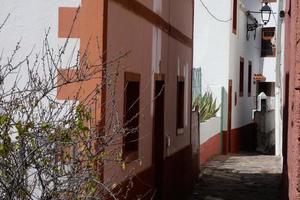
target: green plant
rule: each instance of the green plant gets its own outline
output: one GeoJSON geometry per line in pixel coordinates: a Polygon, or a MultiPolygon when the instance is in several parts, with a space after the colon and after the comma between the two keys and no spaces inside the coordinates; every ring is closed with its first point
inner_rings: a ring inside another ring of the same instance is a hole
{"type": "Polygon", "coordinates": [[[219,110],[220,109],[220,105],[218,106],[217,107],[216,98],[214,100],[212,93],[210,92],[205,92],[205,94],[203,95],[198,95],[198,96],[194,98],[193,102],[192,107],[194,111],[198,111],[200,114],[200,122],[203,122],[211,118],[216,116],[216,114],[219,110]]]}

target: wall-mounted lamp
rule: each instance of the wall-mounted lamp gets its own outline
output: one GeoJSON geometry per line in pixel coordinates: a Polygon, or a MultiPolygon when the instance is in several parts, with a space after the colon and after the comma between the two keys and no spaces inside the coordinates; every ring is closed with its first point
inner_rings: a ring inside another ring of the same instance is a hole
{"type": "Polygon", "coordinates": [[[260,25],[257,20],[251,13],[250,11],[247,11],[247,30],[246,39],[249,40],[250,36],[250,32],[254,32],[254,41],[256,37],[256,30],[260,25]]]}
{"type": "Polygon", "coordinates": [[[256,30],[257,28],[268,24],[269,23],[272,12],[272,10],[270,6],[269,7],[268,2],[265,2],[265,4],[261,9],[260,11],[247,11],[247,33],[246,37],[248,41],[250,37],[250,32],[253,32],[254,30],[254,40],[256,37],[256,30]],[[257,20],[252,14],[261,14],[261,20],[263,24],[259,24],[257,20]]]}
{"type": "Polygon", "coordinates": [[[270,20],[271,14],[272,14],[272,10],[270,6],[269,7],[268,3],[267,1],[263,7],[262,7],[261,11],[261,15],[262,21],[264,25],[267,25],[270,20]]]}

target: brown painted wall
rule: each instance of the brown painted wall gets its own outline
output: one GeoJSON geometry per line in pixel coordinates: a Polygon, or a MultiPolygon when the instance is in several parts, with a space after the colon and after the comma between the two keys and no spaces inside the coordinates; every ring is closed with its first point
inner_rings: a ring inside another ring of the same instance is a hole
{"type": "MultiPolygon", "coordinates": [[[[197,177],[198,171],[197,158],[192,158],[192,146],[190,145],[185,148],[179,151],[166,159],[164,163],[164,172],[162,194],[161,200],[182,200],[187,198],[193,188],[193,184],[197,177]]],[[[142,200],[152,200],[155,192],[154,183],[154,166],[152,166],[134,176],[131,180],[127,180],[122,183],[119,188],[114,189],[120,194],[116,197],[121,200],[133,200],[139,197],[143,196],[142,200]],[[133,189],[128,191],[126,188],[131,181],[133,189]]]]}
{"type": "Polygon", "coordinates": [[[191,191],[193,187],[193,182],[194,182],[193,178],[196,178],[197,170],[196,165],[192,161],[192,147],[190,144],[189,146],[167,158],[166,158],[164,166],[165,170],[164,171],[164,177],[163,200],[181,200],[185,199],[191,191]]]}
{"type": "MultiPolygon", "coordinates": [[[[255,123],[251,123],[241,127],[240,128],[232,129],[229,138],[230,136],[230,147],[229,151],[226,152],[226,149],[223,149],[223,152],[230,153],[238,153],[241,151],[255,151],[256,145],[256,128],[255,123]]],[[[222,147],[226,147],[227,141],[227,132],[224,132],[223,137],[223,142],[224,146],[222,147]]]]}

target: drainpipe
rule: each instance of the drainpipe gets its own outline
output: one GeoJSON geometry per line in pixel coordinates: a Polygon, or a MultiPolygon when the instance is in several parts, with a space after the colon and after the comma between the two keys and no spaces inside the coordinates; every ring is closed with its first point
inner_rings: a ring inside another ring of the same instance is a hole
{"type": "Polygon", "coordinates": [[[275,94],[275,154],[278,156],[282,156],[282,122],[283,124],[282,117],[282,62],[281,58],[282,54],[282,47],[281,42],[283,18],[281,18],[279,14],[283,9],[283,0],[279,0],[278,3],[278,13],[277,28],[276,37],[277,35],[276,42],[276,73],[275,94]]]}

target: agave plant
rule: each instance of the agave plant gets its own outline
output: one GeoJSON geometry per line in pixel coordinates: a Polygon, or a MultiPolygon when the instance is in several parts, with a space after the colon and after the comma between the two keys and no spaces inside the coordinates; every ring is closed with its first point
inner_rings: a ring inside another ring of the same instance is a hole
{"type": "Polygon", "coordinates": [[[212,93],[210,92],[204,92],[206,93],[202,96],[203,95],[198,95],[198,96],[194,98],[193,102],[192,107],[194,111],[198,111],[200,114],[200,122],[203,122],[211,118],[216,116],[216,114],[219,110],[221,105],[217,106],[216,99],[214,99],[212,93]]]}

